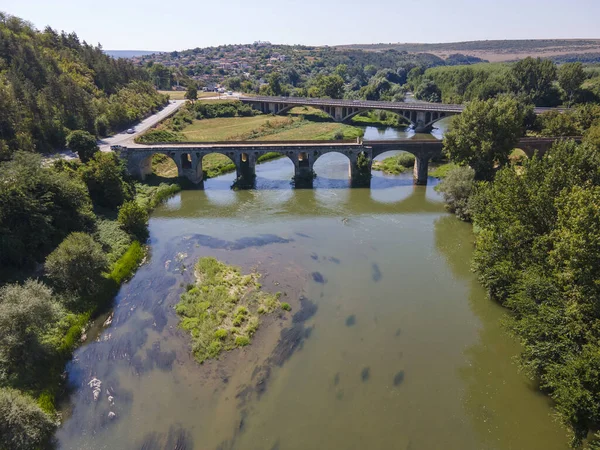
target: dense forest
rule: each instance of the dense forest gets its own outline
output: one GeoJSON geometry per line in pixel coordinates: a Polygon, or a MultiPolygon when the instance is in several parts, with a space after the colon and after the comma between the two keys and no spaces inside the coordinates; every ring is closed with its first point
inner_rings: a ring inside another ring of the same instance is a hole
{"type": "Polygon", "coordinates": [[[452,127],[445,137],[445,150],[449,158],[460,167],[450,171],[438,188],[442,192],[450,210],[459,217],[473,222],[475,235],[474,267],[491,298],[511,310],[509,328],[522,343],[521,366],[554,401],[558,415],[571,434],[573,447],[600,448],[600,434],[594,434],[600,425],[600,337],[599,333],[600,313],[600,104],[582,105],[564,114],[544,115],[534,122],[529,119],[531,107],[521,103],[514,97],[503,95],[496,99],[471,101],[463,114],[453,119],[452,127]],[[549,152],[532,158],[516,157],[514,149],[520,136],[528,130],[538,132],[547,129],[546,134],[554,135],[561,130],[570,130],[564,134],[583,134],[582,143],[571,140],[558,141],[549,152]],[[470,133],[476,122],[479,134],[470,133]]]}
{"type": "Polygon", "coordinates": [[[8,159],[15,150],[45,152],[64,148],[67,136],[71,130],[84,130],[94,135],[103,136],[112,131],[120,130],[161,107],[168,100],[154,90],[146,71],[123,59],[114,59],[104,54],[101,47],[95,47],[80,41],[75,33],[59,33],[49,28],[40,32],[24,20],[0,12],[0,159],[8,159]]]}

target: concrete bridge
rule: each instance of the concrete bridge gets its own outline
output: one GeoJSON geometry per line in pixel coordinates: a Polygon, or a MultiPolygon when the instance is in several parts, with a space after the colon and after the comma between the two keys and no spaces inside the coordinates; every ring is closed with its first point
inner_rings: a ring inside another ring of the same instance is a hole
{"type": "MultiPolygon", "coordinates": [[[[431,158],[441,155],[443,142],[435,139],[408,139],[403,140],[367,141],[305,141],[239,142],[230,142],[163,144],[148,146],[133,144],[127,147],[121,146],[110,147],[125,161],[129,174],[143,179],[152,172],[152,157],[156,154],[162,154],[172,158],[178,168],[178,177],[185,177],[197,184],[203,181],[202,159],[208,154],[217,153],[230,157],[236,168],[236,183],[241,187],[252,187],[255,177],[255,169],[259,157],[267,153],[276,152],[290,159],[294,165],[294,179],[297,187],[310,187],[315,174],[312,167],[321,155],[334,152],[346,155],[349,161],[349,176],[353,186],[369,186],[373,159],[385,152],[403,150],[416,156],[413,170],[414,184],[426,186],[428,177],[428,166],[431,158]]],[[[558,138],[523,138],[518,145],[529,157],[537,150],[541,154],[545,153],[558,138]]]]}
{"type": "MultiPolygon", "coordinates": [[[[461,113],[464,109],[465,105],[418,102],[398,102],[355,100],[346,100],[311,98],[282,97],[258,96],[256,97],[239,97],[240,101],[264,113],[282,114],[297,106],[310,106],[318,109],[326,113],[337,122],[343,122],[347,121],[356,115],[369,110],[382,110],[397,113],[406,119],[414,128],[417,133],[430,132],[434,123],[446,117],[461,113]]],[[[539,114],[550,110],[558,110],[554,108],[535,108],[535,113],[539,114]]]]}

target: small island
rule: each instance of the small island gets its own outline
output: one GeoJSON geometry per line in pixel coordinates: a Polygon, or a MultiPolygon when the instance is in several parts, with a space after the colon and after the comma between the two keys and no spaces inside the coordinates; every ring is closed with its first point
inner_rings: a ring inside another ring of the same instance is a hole
{"type": "Polygon", "coordinates": [[[261,285],[257,282],[261,274],[255,273],[243,275],[238,267],[227,265],[212,257],[204,257],[199,259],[195,266],[196,283],[188,286],[176,307],[176,312],[181,318],[180,326],[192,335],[192,349],[197,361],[201,363],[208,359],[215,358],[224,350],[228,351],[238,347],[249,345],[252,337],[259,327],[261,315],[268,314],[280,309],[288,311],[290,308],[288,304],[279,302],[280,293],[272,294],[261,291],[261,285]]]}

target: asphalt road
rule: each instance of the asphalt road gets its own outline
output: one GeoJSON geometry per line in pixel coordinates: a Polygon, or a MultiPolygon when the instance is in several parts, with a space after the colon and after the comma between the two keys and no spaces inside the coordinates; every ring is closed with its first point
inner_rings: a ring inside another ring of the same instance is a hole
{"type": "Polygon", "coordinates": [[[125,131],[97,141],[101,151],[110,151],[110,145],[125,145],[132,142],[134,138],[141,134],[167,117],[172,114],[185,104],[186,100],[171,100],[168,106],[167,106],[155,114],[146,118],[134,126],[131,126],[135,133],[131,134],[126,133],[125,131]]]}
{"type": "MultiPolygon", "coordinates": [[[[110,137],[104,138],[98,141],[101,151],[110,151],[110,145],[121,145],[125,146],[133,144],[135,138],[172,114],[178,109],[185,104],[186,100],[170,100],[169,105],[157,113],[143,120],[131,128],[135,131],[132,135],[125,132],[125,131],[110,137]]],[[[239,98],[240,94],[235,92],[233,95],[217,94],[212,97],[205,97],[198,100],[229,99],[239,98]]]]}

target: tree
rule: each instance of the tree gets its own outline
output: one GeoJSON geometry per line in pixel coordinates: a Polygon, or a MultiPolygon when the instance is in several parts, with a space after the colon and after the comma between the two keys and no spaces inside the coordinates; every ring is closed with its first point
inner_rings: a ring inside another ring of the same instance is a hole
{"type": "Polygon", "coordinates": [[[317,76],[315,80],[314,85],[316,88],[316,96],[321,97],[327,97],[335,99],[339,99],[343,97],[344,89],[344,81],[342,77],[338,74],[328,75],[329,76],[321,75],[317,76]]]}
{"type": "Polygon", "coordinates": [[[586,79],[586,75],[583,69],[583,66],[581,62],[575,62],[573,63],[566,63],[560,66],[558,70],[558,81],[560,86],[565,92],[567,100],[567,104],[569,105],[573,103],[577,94],[579,93],[581,86],[586,79]]]}
{"type": "Polygon", "coordinates": [[[572,114],[567,112],[563,113],[556,111],[549,111],[537,116],[537,125],[540,129],[541,135],[549,137],[558,136],[575,136],[580,135],[575,116],[572,114]]]}
{"type": "Polygon", "coordinates": [[[133,194],[131,186],[124,181],[125,172],[117,156],[113,153],[98,152],[86,165],[81,168],[81,176],[83,180],[87,185],[90,196],[95,204],[114,209],[121,205],[126,200],[132,198],[133,194]]]}
{"type": "Polygon", "coordinates": [[[470,221],[471,215],[470,199],[475,190],[474,170],[469,167],[463,166],[451,170],[443,180],[436,186],[436,190],[442,193],[444,200],[449,211],[457,215],[461,220],[470,221]]]}
{"type": "Polygon", "coordinates": [[[36,376],[40,368],[48,363],[51,350],[43,337],[57,320],[63,316],[62,307],[54,300],[52,290],[39,281],[27,280],[23,285],[15,284],[6,285],[0,288],[0,386],[32,386],[39,382],[36,376]]]}
{"type": "Polygon", "coordinates": [[[413,67],[409,72],[407,76],[407,79],[406,84],[408,84],[409,88],[413,90],[415,90],[420,83],[424,72],[423,68],[419,66],[415,67],[413,67]]]}
{"type": "Polygon", "coordinates": [[[529,101],[537,106],[552,106],[556,101],[556,93],[553,89],[553,84],[557,77],[557,72],[555,64],[550,60],[536,59],[529,57],[515,63],[511,69],[509,80],[509,84],[514,93],[524,95],[529,101]]]}
{"type": "Polygon", "coordinates": [[[588,144],[594,147],[600,151],[600,121],[597,124],[589,128],[585,133],[583,138],[583,142],[588,144]]]}
{"type": "Polygon", "coordinates": [[[441,91],[437,85],[431,80],[425,77],[416,88],[415,91],[415,97],[420,100],[431,102],[441,102],[441,91]]]}
{"type": "Polygon", "coordinates": [[[363,72],[367,78],[371,78],[373,76],[377,73],[377,68],[375,65],[369,64],[364,67],[363,72]]]}
{"type": "Polygon", "coordinates": [[[189,85],[185,94],[186,99],[191,101],[192,102],[196,101],[198,97],[198,93],[196,85],[192,83],[192,84],[189,85]]]}
{"type": "Polygon", "coordinates": [[[146,240],[148,233],[147,227],[148,219],[148,215],[145,209],[139,205],[136,201],[130,201],[125,203],[119,208],[118,220],[123,230],[141,240],[146,240]]]}
{"type": "Polygon", "coordinates": [[[79,158],[83,163],[87,163],[99,150],[95,137],[86,131],[80,130],[75,130],[68,135],[67,140],[67,147],[78,154],[79,158]]]}
{"type": "Polygon", "coordinates": [[[450,129],[444,137],[444,148],[450,159],[460,164],[467,164],[475,170],[475,178],[479,180],[489,180],[493,178],[495,164],[502,166],[508,162],[508,157],[516,145],[524,130],[525,110],[516,99],[508,96],[503,96],[498,99],[492,99],[485,101],[475,100],[468,104],[462,114],[453,117],[450,129]]]}
{"type": "Polygon", "coordinates": [[[22,267],[42,258],[70,232],[92,229],[94,217],[90,198],[86,187],[79,178],[71,173],[61,172],[49,167],[42,167],[41,156],[27,152],[16,152],[11,161],[0,163],[0,265],[22,267]]]}
{"type": "Polygon", "coordinates": [[[299,73],[298,72],[294,67],[289,67],[285,72],[286,78],[287,76],[288,81],[292,86],[296,86],[299,82],[301,78],[299,73]]]}
{"type": "Polygon", "coordinates": [[[66,237],[54,251],[47,256],[45,263],[45,270],[47,275],[56,287],[62,290],[83,295],[90,295],[96,292],[102,280],[102,274],[107,268],[107,260],[100,244],[95,241],[91,235],[79,232],[75,232],[66,237]]]}
{"type": "Polygon", "coordinates": [[[348,66],[345,64],[341,64],[337,65],[334,71],[334,73],[340,76],[344,81],[347,79],[348,75],[348,66]]]}
{"type": "Polygon", "coordinates": [[[269,77],[268,83],[269,87],[270,95],[276,96],[280,96],[282,94],[283,90],[281,84],[281,75],[277,72],[273,72],[269,77]]]}
{"type": "Polygon", "coordinates": [[[0,449],[27,450],[42,448],[51,437],[57,425],[56,421],[39,407],[34,399],[13,389],[7,388],[0,388],[0,449]]]}

